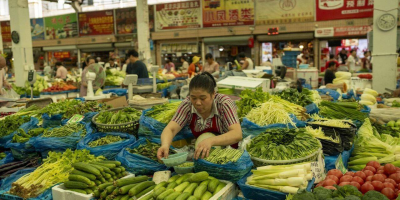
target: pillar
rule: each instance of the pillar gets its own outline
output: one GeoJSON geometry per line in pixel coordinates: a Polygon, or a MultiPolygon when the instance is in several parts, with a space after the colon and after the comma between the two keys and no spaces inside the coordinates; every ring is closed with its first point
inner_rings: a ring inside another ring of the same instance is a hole
{"type": "Polygon", "coordinates": [[[317,38],[315,38],[313,42],[313,52],[312,52],[314,55],[314,67],[317,67],[315,68],[320,69],[320,62],[319,64],[320,58],[320,48],[319,39],[317,38]]]}
{"type": "Polygon", "coordinates": [[[372,85],[373,89],[380,93],[385,92],[385,88],[394,89],[396,88],[397,64],[396,43],[397,45],[397,21],[398,9],[397,11],[398,4],[398,0],[387,0],[383,1],[374,1],[373,29],[374,33],[373,41],[373,50],[372,54],[373,64],[373,81],[372,85]],[[395,26],[391,30],[383,31],[378,27],[378,21],[383,14],[389,14],[394,16],[395,22],[395,26]]]}
{"type": "Polygon", "coordinates": [[[139,59],[143,61],[149,69],[151,63],[154,63],[151,58],[150,45],[149,41],[150,37],[149,24],[148,5],[147,0],[137,0],[137,5],[136,9],[137,17],[137,29],[138,47],[139,59]]]}
{"type": "Polygon", "coordinates": [[[3,46],[2,38],[1,29],[1,25],[0,27],[0,54],[3,54],[4,53],[3,46]]]}
{"type": "Polygon", "coordinates": [[[14,60],[14,64],[16,81],[16,85],[22,87],[27,79],[28,70],[34,70],[32,43],[31,32],[26,30],[30,26],[30,22],[29,13],[28,0],[19,0],[17,1],[9,1],[10,20],[11,32],[16,31],[19,35],[19,43],[12,42],[12,49],[14,60]]]}

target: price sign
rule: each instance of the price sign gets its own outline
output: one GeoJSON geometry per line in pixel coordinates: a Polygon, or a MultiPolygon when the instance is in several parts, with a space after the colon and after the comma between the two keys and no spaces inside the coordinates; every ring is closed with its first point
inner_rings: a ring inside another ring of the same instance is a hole
{"type": "Polygon", "coordinates": [[[77,114],[73,116],[67,123],[68,124],[78,123],[79,122],[83,120],[84,118],[84,116],[82,115],[77,114]]]}
{"type": "Polygon", "coordinates": [[[324,180],[326,175],[325,174],[325,167],[324,158],[321,150],[318,154],[317,160],[313,162],[311,162],[311,170],[315,179],[315,183],[319,183],[319,182],[324,180]]]}

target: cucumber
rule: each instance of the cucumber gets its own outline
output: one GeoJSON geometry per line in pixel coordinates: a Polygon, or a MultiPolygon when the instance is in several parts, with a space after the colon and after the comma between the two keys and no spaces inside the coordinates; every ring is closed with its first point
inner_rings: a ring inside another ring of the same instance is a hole
{"type": "Polygon", "coordinates": [[[136,183],[134,184],[132,184],[124,186],[119,188],[119,194],[127,194],[131,188],[132,188],[138,184],[136,183]]]}
{"type": "Polygon", "coordinates": [[[203,171],[201,172],[195,173],[194,175],[190,177],[187,181],[192,182],[201,182],[208,179],[209,175],[207,172],[203,171]]]}
{"type": "Polygon", "coordinates": [[[100,165],[106,167],[110,169],[116,168],[116,166],[117,165],[113,164],[109,163],[111,164],[99,162],[91,162],[90,164],[100,165]]]}
{"type": "Polygon", "coordinates": [[[156,190],[154,190],[153,195],[152,193],[153,198],[157,198],[159,195],[165,191],[166,191],[166,188],[164,187],[162,187],[156,190]]]}
{"type": "Polygon", "coordinates": [[[127,170],[122,166],[119,167],[123,173],[124,172],[127,170]]]}
{"type": "Polygon", "coordinates": [[[206,191],[201,198],[201,200],[208,200],[212,197],[212,193],[211,193],[208,191],[206,191]]]}
{"type": "Polygon", "coordinates": [[[98,186],[102,184],[103,183],[99,180],[94,180],[95,184],[98,186]]]}
{"type": "Polygon", "coordinates": [[[123,177],[122,173],[118,173],[120,174],[116,174],[117,179],[119,179],[123,177]]]}
{"type": "Polygon", "coordinates": [[[115,188],[113,192],[111,194],[115,196],[119,195],[120,194],[119,191],[120,188],[115,188]]]}
{"type": "Polygon", "coordinates": [[[120,195],[116,196],[113,200],[120,200],[123,196],[124,195],[120,195]]]}
{"type": "Polygon", "coordinates": [[[90,182],[92,183],[88,186],[91,188],[96,186],[96,183],[93,181],[90,182]]]}
{"type": "Polygon", "coordinates": [[[109,178],[105,181],[110,182],[112,182],[117,179],[109,178]]]}
{"type": "Polygon", "coordinates": [[[71,172],[71,174],[80,175],[85,177],[91,180],[91,181],[95,181],[96,180],[96,176],[92,174],[88,173],[75,169],[71,172]]]}
{"type": "Polygon", "coordinates": [[[91,180],[85,177],[80,175],[76,175],[70,174],[68,178],[69,181],[75,181],[82,182],[88,185],[92,185],[92,182],[90,181],[91,180]]]}
{"type": "Polygon", "coordinates": [[[99,190],[95,190],[93,194],[94,197],[99,198],[100,196],[100,191],[99,190]]]}
{"type": "Polygon", "coordinates": [[[93,174],[97,176],[100,176],[101,174],[99,170],[98,169],[91,166],[87,164],[83,163],[75,163],[71,165],[75,168],[75,169],[83,171],[88,173],[93,174]]]}
{"type": "Polygon", "coordinates": [[[198,198],[194,196],[190,196],[187,200],[198,200],[198,198]]]}
{"type": "Polygon", "coordinates": [[[92,194],[93,192],[94,191],[88,188],[85,189],[85,190],[87,194],[92,194]]]}
{"type": "Polygon", "coordinates": [[[194,196],[199,199],[200,199],[206,191],[207,189],[207,185],[201,185],[199,186],[195,189],[193,197],[194,196]]]}
{"type": "Polygon", "coordinates": [[[162,187],[166,187],[168,184],[168,183],[164,181],[160,183],[156,185],[157,186],[153,189],[156,190],[162,187]]]}
{"type": "Polygon", "coordinates": [[[211,180],[206,180],[202,182],[201,181],[200,185],[204,185],[208,186],[208,185],[211,180]]]}
{"type": "Polygon", "coordinates": [[[154,200],[153,196],[151,195],[153,194],[148,194],[150,195],[147,195],[140,199],[141,200],[154,200]]]}
{"type": "Polygon", "coordinates": [[[132,196],[136,196],[134,195],[138,194],[147,188],[151,186],[155,185],[154,181],[145,181],[147,182],[143,182],[138,184],[129,190],[129,195],[132,196]]]}
{"type": "Polygon", "coordinates": [[[218,185],[219,185],[220,181],[216,179],[212,180],[211,180],[208,185],[208,192],[209,190],[212,194],[214,192],[218,185]]]}
{"type": "Polygon", "coordinates": [[[105,183],[110,181],[106,181],[104,177],[101,177],[100,180],[102,183],[105,183]]]}
{"type": "Polygon", "coordinates": [[[117,161],[97,161],[98,163],[113,164],[117,166],[117,167],[121,166],[121,162],[117,161]]]}
{"type": "Polygon", "coordinates": [[[173,183],[168,184],[167,189],[172,189],[176,187],[177,186],[179,185],[175,182],[171,182],[173,183]]]}
{"type": "Polygon", "coordinates": [[[130,194],[126,194],[126,195],[119,199],[122,200],[128,200],[130,196],[128,195],[130,194]]]}
{"type": "Polygon", "coordinates": [[[174,188],[174,191],[182,193],[180,192],[182,192],[191,184],[188,182],[184,182],[174,188]]]}
{"type": "Polygon", "coordinates": [[[115,181],[114,185],[120,187],[131,184],[143,182],[148,180],[148,177],[146,176],[137,176],[139,177],[135,177],[120,179],[116,181],[115,181]]]}
{"type": "Polygon", "coordinates": [[[109,185],[110,186],[114,184],[111,182],[107,182],[109,183],[104,183],[98,186],[98,189],[101,191],[105,190],[105,187],[106,189],[109,185]]]}
{"type": "Polygon", "coordinates": [[[64,181],[64,186],[68,189],[84,189],[88,188],[88,185],[84,183],[76,181],[66,181],[65,183],[64,181]]]}
{"type": "Polygon", "coordinates": [[[107,194],[111,194],[116,188],[115,186],[111,185],[109,186],[105,189],[107,192],[107,194]]]}
{"type": "Polygon", "coordinates": [[[216,194],[226,186],[226,183],[220,182],[216,188],[213,194],[214,196],[216,194]]]}
{"type": "Polygon", "coordinates": [[[139,193],[140,194],[135,195],[138,200],[139,198],[153,190],[156,186],[157,185],[152,185],[154,186],[151,186],[139,193]]]}
{"type": "Polygon", "coordinates": [[[123,171],[119,168],[115,168],[111,170],[114,171],[116,173],[121,173],[123,171]]]}
{"type": "Polygon", "coordinates": [[[188,179],[195,174],[192,173],[188,173],[183,175],[175,181],[175,182],[179,185],[184,182],[188,180],[188,179]]]}
{"type": "Polygon", "coordinates": [[[119,178],[117,176],[113,176],[111,177],[113,180],[117,180],[119,178]]]}
{"type": "Polygon", "coordinates": [[[193,194],[194,190],[198,187],[198,183],[192,183],[182,192],[184,193],[188,193],[189,195],[189,196],[193,194]]]}
{"type": "Polygon", "coordinates": [[[162,193],[158,196],[157,195],[157,200],[163,200],[168,196],[173,193],[174,193],[174,190],[172,189],[168,189],[162,193]]]}
{"type": "Polygon", "coordinates": [[[163,199],[166,200],[174,200],[182,193],[178,192],[174,192],[172,193],[165,198],[163,199]]]}
{"type": "Polygon", "coordinates": [[[106,173],[104,177],[104,178],[108,179],[112,177],[110,174],[106,173]]]}
{"type": "Polygon", "coordinates": [[[186,192],[183,192],[183,193],[179,195],[176,199],[177,200],[186,200],[192,195],[186,192]]]}
{"type": "Polygon", "coordinates": [[[176,175],[172,177],[166,182],[170,183],[175,182],[180,176],[181,175],[176,175]]]}
{"type": "Polygon", "coordinates": [[[106,198],[108,194],[107,195],[107,190],[103,190],[105,191],[101,192],[100,197],[101,199],[105,199],[106,198]]]}
{"type": "Polygon", "coordinates": [[[86,164],[93,167],[100,171],[102,173],[103,172],[104,174],[104,169],[101,167],[97,165],[90,164],[86,164]]]}
{"type": "Polygon", "coordinates": [[[111,173],[111,172],[110,168],[105,167],[105,166],[93,163],[89,164],[99,169],[101,169],[99,168],[103,169],[103,172],[106,173],[111,173]]]}
{"type": "Polygon", "coordinates": [[[77,189],[67,189],[74,192],[76,192],[84,194],[88,194],[85,190],[77,189]]]}

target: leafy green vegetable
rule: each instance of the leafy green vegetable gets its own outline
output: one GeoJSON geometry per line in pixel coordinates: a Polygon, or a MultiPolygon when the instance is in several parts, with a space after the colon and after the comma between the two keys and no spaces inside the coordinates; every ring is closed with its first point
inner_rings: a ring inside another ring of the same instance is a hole
{"type": "Polygon", "coordinates": [[[30,117],[21,116],[17,115],[9,115],[11,116],[7,116],[2,120],[0,120],[0,130],[2,130],[0,133],[0,137],[3,137],[9,135],[18,129],[21,125],[30,121],[30,117]]]}
{"type": "Polygon", "coordinates": [[[2,152],[0,154],[0,160],[5,158],[6,157],[6,153],[2,152]]]}
{"type": "MultiPolygon", "coordinates": [[[[147,140],[146,139],[146,144],[142,144],[138,147],[133,149],[127,148],[126,150],[133,154],[136,154],[144,156],[153,160],[157,162],[160,162],[157,157],[157,153],[158,149],[162,146],[160,144],[152,143],[151,141],[147,140]]],[[[171,156],[173,153],[174,155],[174,151],[170,151],[171,156]]]]}
{"type": "Polygon", "coordinates": [[[341,187],[340,187],[333,193],[333,197],[342,197],[344,198],[348,196],[353,195],[357,197],[362,198],[363,196],[361,192],[354,186],[350,185],[345,185],[341,187]]]}
{"type": "Polygon", "coordinates": [[[95,120],[96,120],[96,122],[104,124],[120,124],[137,121],[140,119],[141,113],[141,112],[135,109],[130,107],[126,107],[126,108],[116,111],[118,112],[112,111],[107,111],[101,112],[95,120]]]}
{"type": "Polygon", "coordinates": [[[177,102],[170,103],[159,105],[153,106],[151,110],[146,113],[146,116],[148,116],[164,124],[166,124],[170,122],[177,111],[178,108],[181,102],[179,101],[177,102]]]}
{"type": "Polygon", "coordinates": [[[28,141],[31,137],[34,137],[39,135],[45,131],[45,129],[43,128],[37,128],[29,130],[27,134],[24,129],[19,128],[17,131],[17,133],[13,136],[12,143],[24,143],[28,141]]]}
{"type": "Polygon", "coordinates": [[[291,89],[286,89],[282,91],[273,94],[282,98],[283,99],[295,104],[299,105],[303,107],[304,107],[312,103],[313,103],[311,96],[314,94],[307,89],[302,89],[304,90],[300,93],[297,89],[289,88],[291,89]]]}
{"type": "Polygon", "coordinates": [[[392,107],[400,107],[400,102],[394,101],[392,103],[392,107]]]}
{"type": "Polygon", "coordinates": [[[106,145],[118,142],[124,140],[126,140],[120,137],[121,136],[108,135],[106,136],[90,142],[88,144],[89,147],[94,147],[106,145]]]}
{"type": "Polygon", "coordinates": [[[121,71],[118,70],[113,68],[114,69],[107,69],[106,72],[106,76],[105,85],[108,86],[118,86],[122,84],[125,78],[126,74],[125,72],[121,71]]]}
{"type": "Polygon", "coordinates": [[[249,89],[242,91],[240,95],[241,99],[236,104],[238,108],[238,114],[239,118],[243,118],[244,117],[255,107],[269,100],[270,96],[267,92],[263,92],[261,87],[259,87],[254,91],[253,91],[249,89]]]}
{"type": "Polygon", "coordinates": [[[107,110],[111,108],[111,106],[102,103],[98,103],[95,101],[86,101],[72,106],[67,109],[63,116],[63,118],[68,119],[77,114],[83,115],[89,112],[99,112],[105,110],[107,110]]]}

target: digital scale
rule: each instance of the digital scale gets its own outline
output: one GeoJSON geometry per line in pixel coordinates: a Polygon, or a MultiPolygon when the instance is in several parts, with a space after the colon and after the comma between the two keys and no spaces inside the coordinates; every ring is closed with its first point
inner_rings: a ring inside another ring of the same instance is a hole
{"type": "MultiPolygon", "coordinates": [[[[151,67],[150,68],[150,72],[152,72],[153,80],[151,85],[139,85],[135,84],[136,85],[132,88],[134,93],[138,94],[143,93],[157,93],[157,81],[156,77],[158,72],[159,67],[157,66],[153,66],[151,67]]],[[[140,84],[140,82],[138,83],[140,84]]]]}

